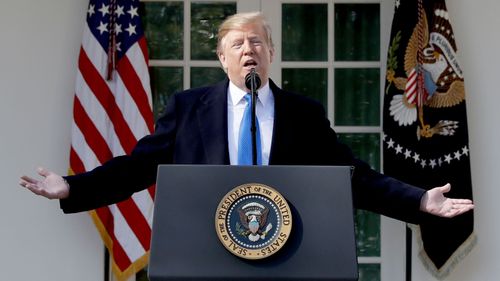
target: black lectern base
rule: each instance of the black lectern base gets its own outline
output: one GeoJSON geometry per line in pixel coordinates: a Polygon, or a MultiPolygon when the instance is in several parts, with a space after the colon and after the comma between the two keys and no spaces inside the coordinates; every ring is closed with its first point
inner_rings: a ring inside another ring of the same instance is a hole
{"type": "Polygon", "coordinates": [[[150,281],[169,280],[309,280],[351,281],[358,279],[349,167],[255,166],[214,166],[167,165],[159,167],[149,270],[150,281]],[[215,228],[215,212],[220,201],[232,188],[249,183],[260,183],[274,188],[285,197],[292,211],[293,224],[289,239],[281,249],[268,258],[259,260],[248,260],[235,256],[224,247],[217,236],[215,228]]]}

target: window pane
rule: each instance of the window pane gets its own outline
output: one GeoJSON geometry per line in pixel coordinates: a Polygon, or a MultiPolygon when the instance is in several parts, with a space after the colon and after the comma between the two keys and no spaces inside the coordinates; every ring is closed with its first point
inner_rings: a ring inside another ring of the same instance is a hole
{"type": "Polygon", "coordinates": [[[216,50],[218,27],[226,17],[236,13],[236,3],[191,3],[191,59],[196,60],[217,60],[216,50]]]}
{"type": "MultiPolygon", "coordinates": [[[[358,256],[380,256],[380,216],[377,214],[362,210],[356,210],[356,225],[355,225],[357,248],[358,256]]],[[[380,135],[373,133],[368,134],[366,133],[343,133],[339,135],[339,140],[349,146],[357,157],[366,162],[373,168],[380,171],[380,135]]]]}
{"type": "Polygon", "coordinates": [[[335,125],[339,126],[378,126],[380,122],[380,69],[376,68],[357,69],[335,69],[335,125]]]}
{"type": "Polygon", "coordinates": [[[376,171],[380,171],[380,135],[377,133],[341,133],[337,135],[341,142],[347,145],[351,148],[354,155],[358,158],[366,162],[376,171]]]}
{"type": "Polygon", "coordinates": [[[226,78],[226,73],[220,67],[216,68],[212,67],[191,67],[191,88],[210,85],[218,82],[226,78]]]}
{"type": "Polygon", "coordinates": [[[174,93],[182,90],[183,72],[182,68],[178,67],[151,67],[150,70],[151,82],[153,98],[153,108],[155,119],[156,120],[163,114],[168,100],[170,96],[174,93]]]}
{"type": "Polygon", "coordinates": [[[381,280],[380,273],[380,264],[360,264],[359,267],[359,281],[379,281],[381,280]]]}
{"type": "Polygon", "coordinates": [[[325,109],[327,104],[327,69],[282,69],[282,83],[283,89],[298,93],[315,99],[322,103],[325,109]]]}
{"type": "Polygon", "coordinates": [[[327,46],[327,27],[328,23],[327,12],[327,4],[283,4],[282,9],[282,61],[327,61],[328,57],[327,46]]]}
{"type": "Polygon", "coordinates": [[[380,256],[380,215],[368,211],[362,210],[356,210],[355,223],[355,228],[357,248],[357,255],[361,257],[376,257],[380,256]]]}
{"type": "Polygon", "coordinates": [[[149,49],[149,55],[150,59],[183,59],[183,2],[144,2],[144,14],[142,18],[144,24],[145,34],[149,49]]]}
{"type": "Polygon", "coordinates": [[[378,61],[380,56],[380,8],[379,4],[335,4],[335,11],[334,29],[335,35],[334,39],[335,43],[335,60],[352,61],[378,61]]]}

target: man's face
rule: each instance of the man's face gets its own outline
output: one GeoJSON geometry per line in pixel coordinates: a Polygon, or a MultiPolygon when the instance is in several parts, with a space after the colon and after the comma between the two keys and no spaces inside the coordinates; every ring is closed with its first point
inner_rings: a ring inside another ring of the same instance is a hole
{"type": "Polygon", "coordinates": [[[256,24],[250,24],[238,29],[231,30],[223,38],[221,42],[222,49],[219,55],[219,59],[223,66],[227,71],[229,79],[239,88],[246,91],[245,81],[245,77],[253,67],[261,78],[263,86],[267,81],[269,68],[273,59],[274,51],[268,45],[263,27],[256,24]]]}

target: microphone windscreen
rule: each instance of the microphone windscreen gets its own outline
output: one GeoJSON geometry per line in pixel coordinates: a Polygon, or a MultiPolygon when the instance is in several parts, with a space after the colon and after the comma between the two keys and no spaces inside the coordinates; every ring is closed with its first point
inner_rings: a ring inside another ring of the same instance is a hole
{"type": "Polygon", "coordinates": [[[254,83],[254,89],[257,90],[261,85],[261,80],[259,76],[256,72],[254,68],[252,68],[250,72],[245,76],[245,85],[250,91],[252,88],[252,83],[254,83]]]}

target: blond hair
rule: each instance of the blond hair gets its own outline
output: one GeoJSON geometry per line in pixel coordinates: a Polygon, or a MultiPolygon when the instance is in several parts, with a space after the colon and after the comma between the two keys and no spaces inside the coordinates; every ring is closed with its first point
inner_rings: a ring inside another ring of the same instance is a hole
{"type": "Polygon", "coordinates": [[[217,52],[219,56],[222,52],[222,41],[229,31],[241,28],[247,25],[253,24],[257,24],[263,27],[266,37],[266,42],[270,48],[270,49],[274,49],[274,45],[272,39],[270,26],[261,12],[248,12],[246,13],[239,13],[228,17],[224,21],[220,26],[218,31],[217,52]]]}

